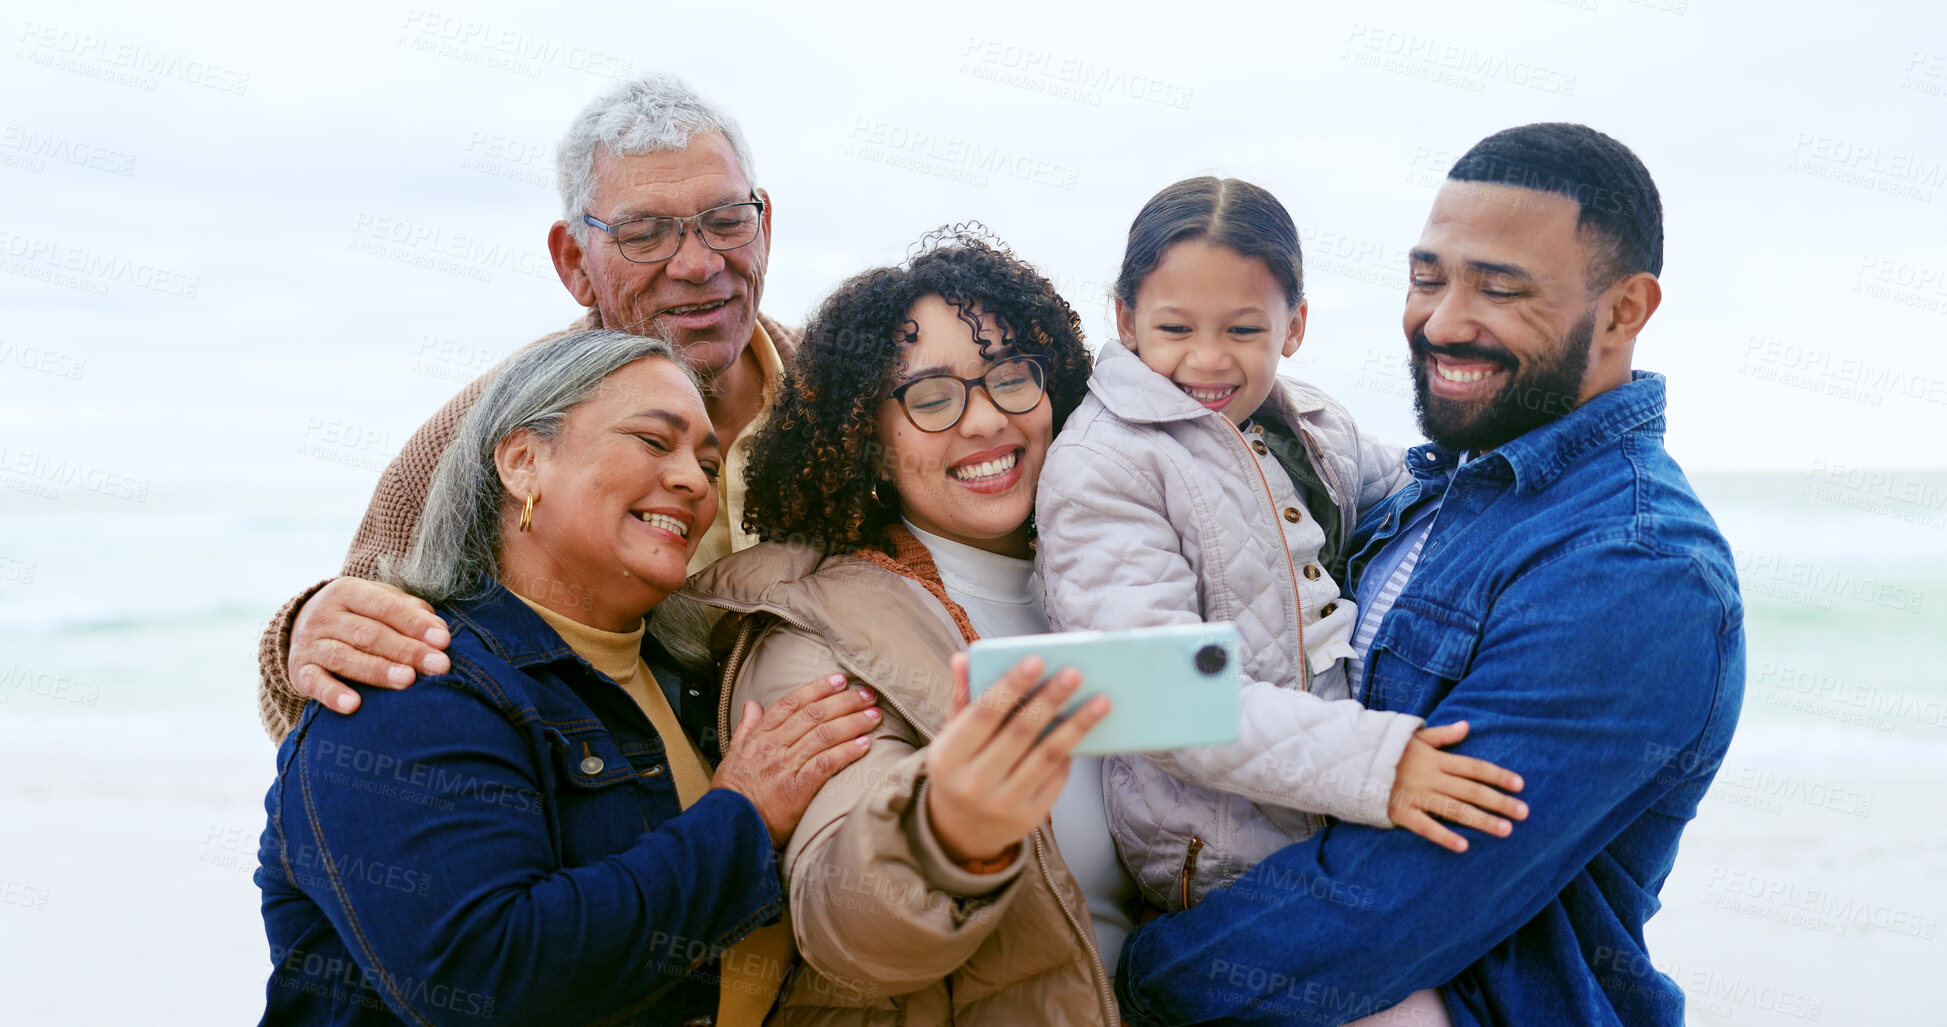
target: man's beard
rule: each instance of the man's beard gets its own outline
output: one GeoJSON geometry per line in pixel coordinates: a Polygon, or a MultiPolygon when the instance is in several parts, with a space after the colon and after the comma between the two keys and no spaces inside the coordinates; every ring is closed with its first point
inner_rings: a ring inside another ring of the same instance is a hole
{"type": "Polygon", "coordinates": [[[1491,450],[1562,417],[1577,407],[1593,337],[1594,311],[1590,310],[1549,353],[1524,368],[1514,356],[1499,348],[1466,343],[1434,348],[1420,329],[1411,338],[1411,365],[1415,394],[1415,408],[1423,435],[1448,450],[1479,452],[1491,450]],[[1484,400],[1460,401],[1431,394],[1429,383],[1429,362],[1435,351],[1447,356],[1492,362],[1511,373],[1499,391],[1484,400]]]}

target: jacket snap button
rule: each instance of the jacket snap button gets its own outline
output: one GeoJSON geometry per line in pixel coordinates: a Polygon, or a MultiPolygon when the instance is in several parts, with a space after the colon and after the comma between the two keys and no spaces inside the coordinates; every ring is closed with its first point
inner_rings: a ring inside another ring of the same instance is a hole
{"type": "Polygon", "coordinates": [[[1328,603],[1320,609],[1319,614],[1321,619],[1328,617],[1337,610],[1336,603],[1328,603]]]}
{"type": "Polygon", "coordinates": [[[1322,571],[1317,565],[1307,565],[1303,572],[1305,577],[1309,580],[1317,580],[1321,577],[1322,571]]]}
{"type": "Polygon", "coordinates": [[[1302,514],[1296,507],[1291,508],[1286,508],[1283,512],[1284,517],[1288,522],[1297,523],[1302,519],[1302,514]]]}
{"type": "Polygon", "coordinates": [[[1253,440],[1252,445],[1255,452],[1259,454],[1264,454],[1268,453],[1268,447],[1261,441],[1253,440]]]}
{"type": "Polygon", "coordinates": [[[662,774],[664,770],[664,766],[659,764],[651,767],[642,772],[642,776],[647,777],[656,777],[662,774]]]}
{"type": "Polygon", "coordinates": [[[601,772],[606,764],[600,757],[589,756],[580,761],[579,768],[582,773],[592,776],[601,772]]]}

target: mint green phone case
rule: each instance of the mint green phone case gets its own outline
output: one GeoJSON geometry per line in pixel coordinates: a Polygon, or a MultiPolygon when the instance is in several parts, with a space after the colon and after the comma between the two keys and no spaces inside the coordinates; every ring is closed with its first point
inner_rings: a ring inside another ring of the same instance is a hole
{"type": "Polygon", "coordinates": [[[1083,681],[1066,710],[1070,712],[1093,694],[1105,694],[1111,699],[1112,711],[1085,736],[1073,751],[1079,755],[1155,751],[1235,741],[1239,726],[1238,632],[1232,623],[1220,622],[1118,631],[1087,631],[976,640],[969,650],[969,689],[976,698],[1028,654],[1042,657],[1048,677],[1065,667],[1077,668],[1083,681]]]}

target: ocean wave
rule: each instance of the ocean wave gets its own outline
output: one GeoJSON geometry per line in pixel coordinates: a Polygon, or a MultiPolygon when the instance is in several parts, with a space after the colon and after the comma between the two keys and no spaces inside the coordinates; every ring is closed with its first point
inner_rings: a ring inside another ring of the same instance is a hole
{"type": "Polygon", "coordinates": [[[218,601],[205,603],[153,604],[105,604],[95,600],[77,600],[68,602],[0,604],[0,634],[31,635],[39,636],[132,631],[155,627],[198,625],[238,619],[267,621],[276,608],[277,602],[218,601]]]}

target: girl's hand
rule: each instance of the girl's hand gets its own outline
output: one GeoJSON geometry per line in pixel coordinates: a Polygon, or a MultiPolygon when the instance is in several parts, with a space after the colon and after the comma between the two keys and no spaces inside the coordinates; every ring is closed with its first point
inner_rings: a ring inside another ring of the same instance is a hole
{"type": "Polygon", "coordinates": [[[1394,823],[1455,852],[1465,852],[1468,841],[1435,820],[1434,816],[1503,837],[1511,833],[1512,823],[1493,813],[1519,820],[1527,818],[1527,805],[1502,792],[1519,792],[1523,786],[1522,778],[1489,762],[1440,751],[1464,739],[1469,728],[1465,721],[1417,731],[1400,759],[1389,803],[1389,814],[1394,823]]]}
{"type": "Polygon", "coordinates": [[[966,656],[959,653],[951,661],[955,680],[950,721],[927,748],[926,773],[929,779],[925,811],[945,854],[959,864],[991,873],[1007,867],[1023,838],[1047,817],[1066,781],[1073,745],[1109,711],[1109,699],[1097,695],[1052,730],[1046,730],[1080,683],[1079,673],[1067,668],[1037,690],[1044,664],[1033,656],[1019,662],[976,702],[970,704],[966,656]]]}

